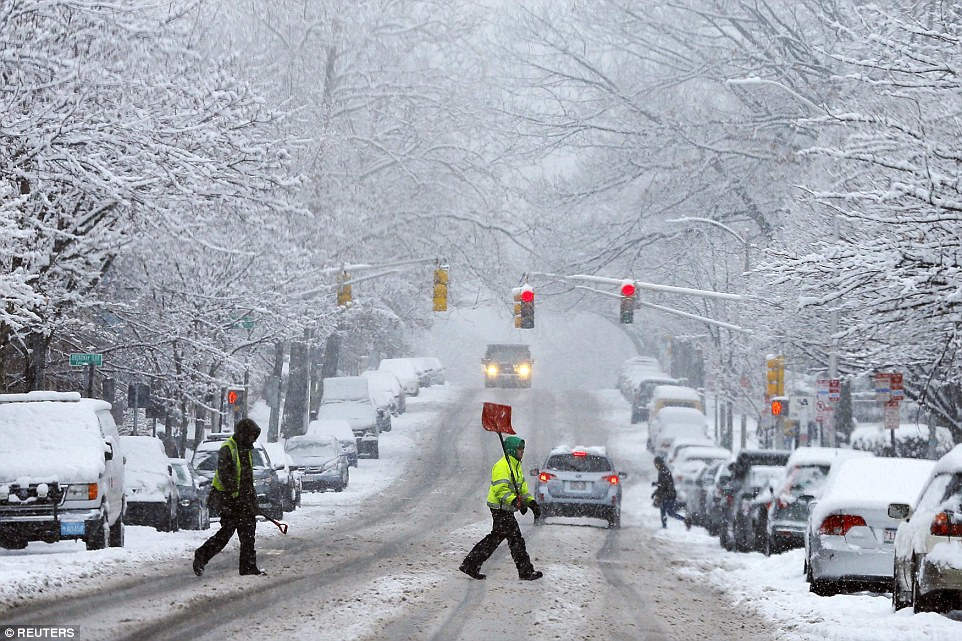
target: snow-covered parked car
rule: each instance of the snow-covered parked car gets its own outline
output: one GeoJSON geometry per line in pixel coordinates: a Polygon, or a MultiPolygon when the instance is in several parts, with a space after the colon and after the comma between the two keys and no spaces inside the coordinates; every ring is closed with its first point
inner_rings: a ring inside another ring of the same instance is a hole
{"type": "Polygon", "coordinates": [[[871,453],[848,449],[815,447],[798,447],[791,455],[786,465],[784,479],[774,490],[769,502],[764,523],[765,534],[762,551],[767,555],[780,553],[788,549],[804,546],[804,535],[808,520],[810,502],[820,497],[832,466],[852,456],[871,456],[871,453]]]}
{"type": "Polygon", "coordinates": [[[893,603],[895,610],[912,605],[914,612],[962,609],[962,445],[958,445],[937,462],[915,504],[895,503],[888,507],[889,516],[900,520],[894,543],[895,559],[894,568],[893,603]]]}
{"type": "Polygon", "coordinates": [[[439,358],[434,357],[414,357],[416,368],[424,371],[428,386],[435,385],[443,385],[445,382],[444,368],[439,358]]]}
{"type": "Polygon", "coordinates": [[[336,492],[340,492],[347,488],[349,481],[349,465],[338,441],[335,437],[310,432],[306,434],[288,438],[285,444],[285,450],[292,458],[299,469],[303,472],[302,484],[304,491],[312,491],[332,489],[336,492]]]}
{"type": "Polygon", "coordinates": [[[665,456],[673,440],[677,438],[698,439],[709,439],[707,418],[700,410],[688,407],[665,407],[649,424],[649,430],[647,448],[657,455],[665,456]]]}
{"type": "Polygon", "coordinates": [[[169,462],[173,469],[175,482],[179,494],[178,509],[178,520],[181,529],[207,530],[210,526],[210,517],[207,505],[207,499],[210,489],[210,481],[192,470],[186,460],[182,458],[170,458],[169,462]]]}
{"type": "Polygon", "coordinates": [[[153,526],[159,531],[179,531],[178,505],[180,498],[172,467],[160,440],[151,436],[120,436],[121,447],[126,457],[126,505],[125,520],[127,524],[153,526]]]}
{"type": "Polygon", "coordinates": [[[406,412],[406,395],[397,376],[388,371],[374,370],[369,370],[362,373],[361,375],[369,380],[369,387],[372,397],[375,393],[382,394],[389,394],[391,398],[390,406],[392,415],[397,416],[406,412]]]}
{"type": "Polygon", "coordinates": [[[674,385],[658,385],[653,389],[649,408],[649,421],[657,417],[660,411],[666,408],[674,407],[681,408],[693,408],[703,413],[704,409],[700,394],[694,389],[686,386],[674,385]]]}
{"type": "Polygon", "coordinates": [[[731,466],[731,477],[725,486],[720,489],[726,503],[722,506],[723,514],[719,530],[719,536],[722,546],[729,550],[748,551],[756,547],[755,537],[757,532],[751,528],[751,518],[753,501],[758,494],[770,486],[781,473],[790,455],[789,451],[773,450],[741,450],[731,466]]]}
{"type": "Polygon", "coordinates": [[[688,496],[694,492],[698,478],[705,467],[721,461],[729,461],[732,455],[728,449],[714,446],[702,445],[692,445],[681,448],[669,465],[675,481],[677,492],[677,504],[687,506],[688,496]]]}
{"type": "Polygon", "coordinates": [[[279,442],[268,442],[263,444],[268,454],[282,490],[282,511],[287,512],[294,511],[301,503],[302,481],[302,473],[285,450],[284,444],[279,442]]]}
{"type": "Polygon", "coordinates": [[[382,359],[378,366],[378,370],[392,373],[397,377],[406,395],[411,396],[418,396],[420,388],[418,374],[410,358],[393,358],[391,359],[382,359]]]}
{"type": "Polygon", "coordinates": [[[89,550],[124,546],[124,458],[119,436],[107,402],[81,398],[80,394],[71,392],[32,392],[25,394],[0,394],[0,547],[22,549],[31,541],[83,540],[89,550]]]}
{"type": "Polygon", "coordinates": [[[632,424],[649,420],[649,405],[655,388],[662,385],[678,385],[679,381],[666,375],[655,373],[645,373],[632,379],[633,394],[631,400],[631,416],[630,420],[632,424]]]}
{"type": "Polygon", "coordinates": [[[367,379],[360,377],[324,378],[324,392],[317,414],[317,420],[347,420],[356,438],[357,448],[359,456],[377,459],[379,455],[379,440],[381,425],[377,412],[369,397],[367,390],[367,379]],[[340,384],[346,378],[358,378],[364,385],[340,384]]]}
{"type": "Polygon", "coordinates": [[[913,504],[933,469],[934,462],[916,459],[873,457],[849,458],[832,467],[821,497],[812,505],[805,535],[805,571],[811,592],[821,595],[831,595],[848,588],[871,585],[888,592],[892,584],[894,561],[894,542],[899,520],[888,515],[888,506],[892,503],[913,504]]]}
{"type": "Polygon", "coordinates": [[[352,430],[349,422],[345,420],[332,420],[319,420],[311,421],[305,434],[317,437],[332,437],[338,440],[343,452],[347,458],[349,466],[358,467],[358,458],[357,441],[352,430]]]}
{"type": "Polygon", "coordinates": [[[620,365],[617,381],[617,385],[626,401],[631,402],[642,379],[651,376],[668,376],[662,372],[660,365],[656,358],[645,356],[636,356],[626,360],[620,365]]]}

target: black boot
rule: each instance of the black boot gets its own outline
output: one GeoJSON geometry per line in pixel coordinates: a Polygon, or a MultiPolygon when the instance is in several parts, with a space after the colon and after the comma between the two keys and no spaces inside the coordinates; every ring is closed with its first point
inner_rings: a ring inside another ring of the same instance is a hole
{"type": "Polygon", "coordinates": [[[484,580],[487,576],[484,574],[479,572],[477,569],[471,568],[462,563],[459,567],[459,570],[472,578],[479,580],[484,580]]]}
{"type": "Polygon", "coordinates": [[[529,581],[537,580],[543,577],[543,573],[540,571],[533,571],[518,577],[522,580],[529,581]]]}

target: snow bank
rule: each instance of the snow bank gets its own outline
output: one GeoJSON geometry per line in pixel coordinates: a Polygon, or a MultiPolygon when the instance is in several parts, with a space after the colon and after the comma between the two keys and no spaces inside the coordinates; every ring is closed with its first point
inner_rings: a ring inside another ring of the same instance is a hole
{"type": "MultiPolygon", "coordinates": [[[[880,423],[860,424],[851,434],[850,441],[853,449],[873,452],[879,456],[893,456],[891,441],[891,430],[886,430],[880,423]]],[[[921,458],[927,458],[929,435],[929,425],[901,424],[895,431],[896,443],[898,450],[897,454],[902,457],[921,458]]],[[[940,457],[952,449],[954,443],[950,430],[945,427],[936,427],[936,441],[935,456],[940,457]]]]}
{"type": "MultiPolygon", "coordinates": [[[[27,484],[31,482],[95,482],[105,469],[104,444],[95,410],[101,407],[110,408],[108,403],[94,401],[68,401],[64,402],[0,402],[0,481],[27,484]]],[[[16,396],[36,400],[40,398],[29,394],[16,396]]]]}

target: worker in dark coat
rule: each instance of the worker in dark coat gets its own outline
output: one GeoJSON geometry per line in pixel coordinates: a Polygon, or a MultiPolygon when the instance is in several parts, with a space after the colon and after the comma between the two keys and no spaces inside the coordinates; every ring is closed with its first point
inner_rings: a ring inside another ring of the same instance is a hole
{"type": "Polygon", "coordinates": [[[656,487],[651,496],[660,510],[660,516],[663,529],[667,527],[667,517],[670,516],[686,523],[686,528],[690,529],[690,522],[684,517],[678,514],[676,510],[676,500],[677,496],[673,477],[662,457],[656,456],[654,460],[655,466],[658,473],[658,479],[651,484],[656,487]]]}
{"type": "Polygon", "coordinates": [[[236,530],[240,543],[239,575],[266,575],[256,564],[255,540],[257,501],[253,478],[253,445],[261,431],[253,420],[245,417],[236,424],[234,434],[224,442],[219,451],[217,468],[213,481],[209,501],[220,502],[220,529],[194,553],[193,570],[197,576],[201,576],[207,563],[224,548],[236,530]]]}

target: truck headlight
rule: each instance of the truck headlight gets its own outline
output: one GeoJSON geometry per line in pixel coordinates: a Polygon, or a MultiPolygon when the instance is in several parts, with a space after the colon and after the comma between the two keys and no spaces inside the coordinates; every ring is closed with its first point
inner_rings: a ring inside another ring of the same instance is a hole
{"type": "Polygon", "coordinates": [[[88,484],[70,484],[67,489],[66,496],[66,500],[95,500],[98,496],[99,492],[98,483],[90,483],[88,484]]]}
{"type": "Polygon", "coordinates": [[[487,366],[486,371],[488,377],[496,377],[498,374],[498,367],[492,364],[487,366]]]}
{"type": "Polygon", "coordinates": [[[518,373],[520,377],[525,378],[529,376],[531,372],[531,368],[529,364],[523,362],[518,368],[518,373]]]}

